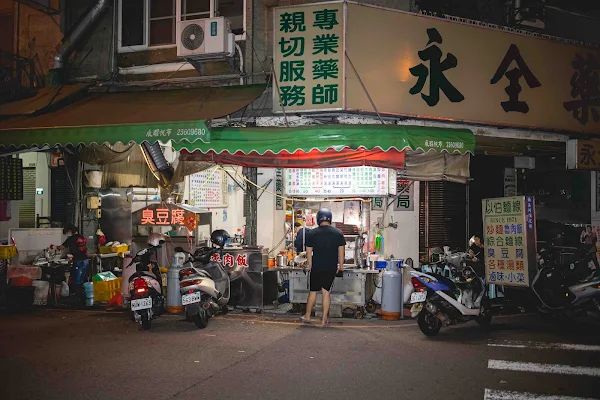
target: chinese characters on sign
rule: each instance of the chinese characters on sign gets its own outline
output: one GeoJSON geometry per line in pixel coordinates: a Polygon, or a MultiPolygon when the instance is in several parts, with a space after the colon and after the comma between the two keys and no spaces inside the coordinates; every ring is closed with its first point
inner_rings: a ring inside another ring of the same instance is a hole
{"type": "Polygon", "coordinates": [[[535,268],[536,264],[535,233],[535,214],[533,197],[516,196],[491,199],[484,199],[482,203],[484,228],[485,265],[486,283],[512,286],[529,286],[529,267],[535,268]]]}
{"type": "Polygon", "coordinates": [[[210,261],[220,263],[228,270],[236,267],[245,268],[249,267],[248,260],[248,254],[244,253],[236,254],[226,253],[222,255],[222,257],[220,253],[215,253],[211,255],[210,261]]]}
{"type": "Polygon", "coordinates": [[[280,101],[292,112],[346,109],[353,112],[377,112],[384,114],[430,119],[460,121],[505,127],[509,126],[597,134],[600,130],[600,50],[533,36],[419,15],[348,2],[275,8],[273,24],[274,73],[281,90],[274,90],[274,112],[282,112],[280,101]]]}
{"type": "Polygon", "coordinates": [[[290,195],[362,195],[367,196],[388,195],[389,191],[388,185],[389,171],[385,168],[363,166],[361,167],[331,168],[319,169],[304,169],[290,168],[285,170],[285,192],[290,195]]]}
{"type": "Polygon", "coordinates": [[[0,157],[0,200],[23,200],[23,160],[20,158],[15,158],[9,156],[5,157],[0,157]]]}
{"type": "Polygon", "coordinates": [[[446,70],[457,67],[457,58],[452,53],[448,53],[442,62],[441,58],[443,54],[441,49],[434,43],[441,44],[443,39],[437,29],[433,28],[428,28],[427,33],[428,37],[427,48],[418,52],[419,57],[422,61],[429,62],[429,68],[422,63],[410,68],[410,73],[418,79],[414,86],[409,91],[412,96],[422,91],[427,80],[429,77],[429,95],[421,93],[421,96],[428,106],[435,106],[439,101],[439,96],[440,88],[450,102],[461,102],[465,97],[450,83],[444,74],[446,70]]]}
{"type": "Polygon", "coordinates": [[[134,224],[139,225],[165,226],[178,225],[178,226],[183,225],[191,229],[195,228],[197,222],[195,214],[173,204],[152,204],[144,208],[135,212],[134,224]]]}
{"type": "Polygon", "coordinates": [[[275,195],[276,193],[275,200],[275,210],[284,210],[284,201],[283,197],[284,192],[283,187],[284,189],[284,174],[282,168],[275,168],[275,195]]]}
{"type": "Polygon", "coordinates": [[[207,208],[222,207],[226,207],[228,203],[227,196],[227,180],[226,173],[217,167],[213,167],[203,171],[190,175],[189,182],[190,188],[191,204],[197,207],[207,208]]]}
{"type": "Polygon", "coordinates": [[[572,62],[572,66],[574,71],[570,81],[572,89],[571,96],[576,99],[564,102],[564,108],[572,113],[573,118],[579,121],[582,125],[587,125],[591,113],[592,122],[600,122],[600,60],[596,58],[593,54],[589,53],[585,56],[577,54],[572,62]]]}
{"type": "Polygon", "coordinates": [[[414,186],[413,181],[403,179],[398,181],[398,191],[399,195],[395,198],[394,207],[394,211],[414,211],[414,186]]]}
{"type": "Polygon", "coordinates": [[[570,139],[567,143],[567,168],[571,169],[590,170],[600,170],[600,141],[598,140],[570,139]]]}
{"type": "Polygon", "coordinates": [[[498,69],[491,80],[491,84],[496,84],[501,79],[503,75],[508,79],[509,83],[505,90],[509,96],[509,100],[500,103],[505,112],[515,111],[517,112],[526,113],[530,110],[527,103],[519,100],[519,95],[522,89],[519,82],[522,76],[529,87],[534,88],[541,86],[541,84],[528,67],[520,53],[519,49],[515,44],[511,44],[498,69]],[[513,62],[517,65],[513,69],[507,70],[513,62]]]}
{"type": "Polygon", "coordinates": [[[274,14],[275,39],[274,46],[274,68],[279,90],[274,90],[274,108],[280,110],[282,106],[286,110],[338,109],[342,106],[343,50],[343,22],[342,3],[314,6],[298,7],[276,10],[274,14]]]}

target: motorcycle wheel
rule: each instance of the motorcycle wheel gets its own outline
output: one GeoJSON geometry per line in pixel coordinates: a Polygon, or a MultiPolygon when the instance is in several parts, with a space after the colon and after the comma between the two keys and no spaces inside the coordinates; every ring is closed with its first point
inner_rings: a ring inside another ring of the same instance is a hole
{"type": "Polygon", "coordinates": [[[202,329],[206,328],[208,324],[208,316],[205,310],[202,309],[196,314],[192,316],[193,321],[197,328],[202,329]]]}
{"type": "Polygon", "coordinates": [[[435,316],[429,312],[424,309],[423,311],[419,313],[417,321],[419,327],[423,334],[430,337],[434,336],[438,334],[441,328],[441,321],[435,316]]]}
{"type": "Polygon", "coordinates": [[[141,326],[143,330],[150,330],[151,328],[151,319],[149,318],[149,314],[146,312],[145,312],[141,314],[141,326]]]}

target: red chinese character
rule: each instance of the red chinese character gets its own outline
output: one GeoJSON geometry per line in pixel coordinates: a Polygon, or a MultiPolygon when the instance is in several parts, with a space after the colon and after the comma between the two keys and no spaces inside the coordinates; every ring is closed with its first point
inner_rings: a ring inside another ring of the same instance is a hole
{"type": "Polygon", "coordinates": [[[516,263],[516,269],[519,270],[524,270],[524,262],[522,261],[517,260],[516,263]]]}
{"type": "Polygon", "coordinates": [[[210,261],[215,262],[221,263],[221,257],[219,253],[215,253],[211,255],[210,260],[210,261]]]}
{"type": "Polygon", "coordinates": [[[239,254],[236,258],[236,263],[238,267],[248,267],[247,256],[247,254],[239,254]]]}
{"type": "Polygon", "coordinates": [[[494,227],[493,225],[490,225],[486,226],[486,231],[487,235],[493,235],[495,231],[494,227]]]}
{"type": "Polygon", "coordinates": [[[503,234],[504,232],[504,230],[503,225],[497,225],[496,228],[496,234],[503,234]]]}
{"type": "Polygon", "coordinates": [[[142,217],[141,224],[149,224],[154,225],[155,221],[154,220],[154,211],[150,209],[146,209],[142,210],[142,217]]]}
{"type": "Polygon", "coordinates": [[[515,268],[515,264],[514,260],[508,260],[507,263],[507,268],[510,270],[514,270],[515,268]]]}
{"type": "Polygon", "coordinates": [[[498,260],[498,269],[503,270],[505,269],[505,264],[504,260],[498,260]]]}
{"type": "Polygon", "coordinates": [[[159,225],[168,225],[169,223],[169,209],[156,209],[156,217],[157,219],[156,224],[159,225]]]}
{"type": "Polygon", "coordinates": [[[495,269],[496,267],[496,260],[491,259],[489,260],[488,261],[488,268],[491,269],[495,269]]]}
{"type": "Polygon", "coordinates": [[[184,222],[184,210],[173,209],[171,213],[171,224],[183,224],[184,222]]]}
{"type": "Polygon", "coordinates": [[[223,266],[229,267],[233,267],[234,265],[234,257],[230,253],[226,253],[223,258],[223,266]]]}

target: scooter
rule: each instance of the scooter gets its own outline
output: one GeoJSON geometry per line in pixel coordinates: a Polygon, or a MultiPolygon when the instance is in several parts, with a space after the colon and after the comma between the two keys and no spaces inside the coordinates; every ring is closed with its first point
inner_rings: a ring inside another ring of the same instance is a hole
{"type": "Polygon", "coordinates": [[[442,326],[448,326],[474,320],[484,327],[488,327],[491,323],[492,317],[492,310],[488,296],[488,291],[483,280],[477,275],[471,266],[463,265],[456,278],[450,279],[436,273],[426,273],[414,270],[410,271],[413,291],[410,295],[409,303],[412,303],[411,316],[416,317],[420,330],[427,336],[434,336],[438,334],[442,326]]]}
{"type": "Polygon", "coordinates": [[[570,314],[591,311],[600,312],[600,270],[595,259],[595,250],[581,253],[578,260],[566,266],[557,266],[548,250],[542,248],[538,254],[538,271],[532,282],[531,289],[539,301],[539,311],[546,314],[570,314]]]}
{"type": "Polygon", "coordinates": [[[129,265],[135,265],[136,271],[129,279],[130,307],[133,319],[140,324],[143,330],[149,330],[151,327],[151,320],[163,313],[165,301],[160,281],[160,272],[157,263],[151,259],[156,253],[158,246],[152,246],[138,252],[129,265]]]}
{"type": "Polygon", "coordinates": [[[174,249],[179,253],[174,256],[188,256],[179,273],[181,301],[185,309],[186,318],[193,321],[196,326],[201,329],[206,327],[210,318],[218,313],[227,313],[227,306],[230,296],[230,277],[220,264],[209,260],[211,255],[220,250],[206,247],[197,250],[194,256],[186,252],[181,248],[174,249]]]}

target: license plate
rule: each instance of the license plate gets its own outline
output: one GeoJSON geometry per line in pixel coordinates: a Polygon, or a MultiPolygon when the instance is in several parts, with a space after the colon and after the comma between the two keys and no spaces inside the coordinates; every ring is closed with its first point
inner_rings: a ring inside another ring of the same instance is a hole
{"type": "Polygon", "coordinates": [[[131,300],[131,310],[134,311],[152,308],[152,300],[149,296],[149,298],[143,298],[139,299],[131,300]]]}
{"type": "Polygon", "coordinates": [[[187,294],[182,296],[182,305],[186,305],[196,303],[201,301],[201,293],[199,292],[194,292],[196,293],[187,294]]]}
{"type": "Polygon", "coordinates": [[[424,292],[414,292],[411,294],[410,303],[418,303],[423,302],[426,300],[427,292],[423,291],[424,292]]]}

